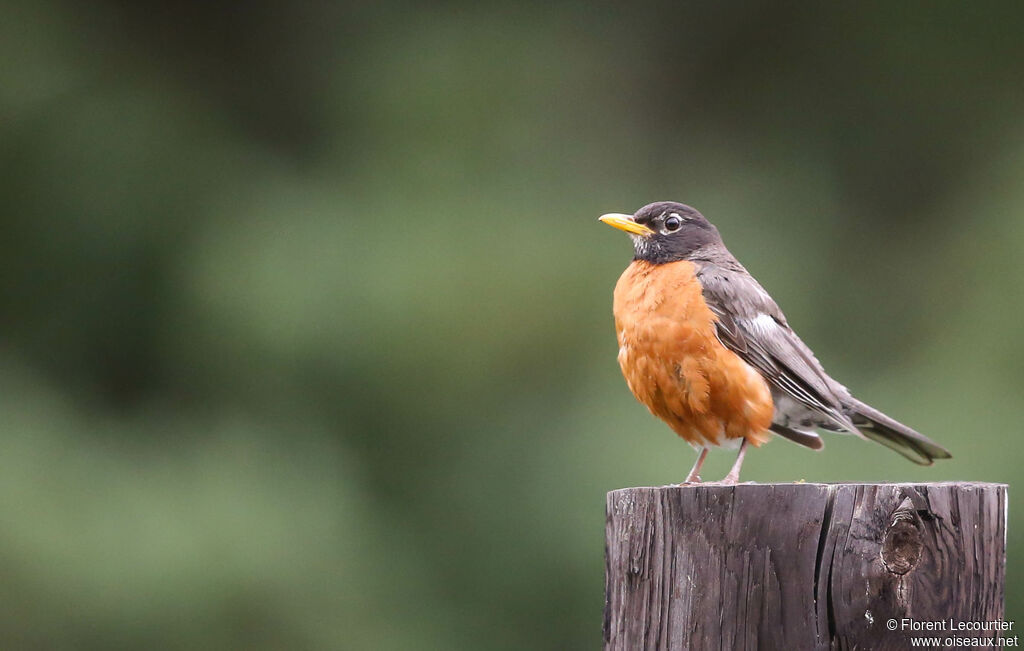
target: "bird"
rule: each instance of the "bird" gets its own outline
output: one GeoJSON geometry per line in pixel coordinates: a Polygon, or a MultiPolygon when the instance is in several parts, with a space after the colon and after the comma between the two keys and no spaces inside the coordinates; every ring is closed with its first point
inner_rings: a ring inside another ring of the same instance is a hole
{"type": "Polygon", "coordinates": [[[630,235],[635,255],[613,288],[613,312],[618,345],[618,361],[629,389],[640,403],[700,452],[684,484],[701,483],[699,472],[711,446],[739,448],[735,463],[720,484],[737,484],[748,445],[758,447],[776,435],[818,451],[825,446],[817,430],[846,433],[883,444],[919,465],[931,465],[935,459],[952,458],[943,446],[855,398],[846,387],[830,377],[807,345],[797,335],[772,297],[726,248],[717,228],[695,209],[682,203],[663,201],[648,204],[633,214],[608,213],[598,220],[630,235]]]}

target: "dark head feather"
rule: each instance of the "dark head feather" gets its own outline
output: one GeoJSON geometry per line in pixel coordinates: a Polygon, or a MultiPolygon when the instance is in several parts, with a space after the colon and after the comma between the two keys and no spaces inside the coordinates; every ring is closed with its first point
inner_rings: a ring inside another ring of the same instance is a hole
{"type": "Polygon", "coordinates": [[[717,253],[716,249],[722,247],[722,241],[717,228],[692,207],[677,202],[654,202],[643,207],[634,214],[635,221],[648,227],[654,232],[649,235],[633,235],[635,258],[658,264],[690,259],[697,259],[702,255],[717,253]]]}

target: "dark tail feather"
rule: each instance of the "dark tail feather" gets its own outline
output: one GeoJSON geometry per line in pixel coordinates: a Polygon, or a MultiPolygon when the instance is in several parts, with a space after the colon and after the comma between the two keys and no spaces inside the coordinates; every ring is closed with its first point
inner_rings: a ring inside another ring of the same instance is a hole
{"type": "Polygon", "coordinates": [[[815,432],[807,432],[791,429],[787,427],[773,423],[769,429],[775,433],[801,445],[817,450],[823,449],[824,445],[822,440],[815,432]]]}
{"type": "Polygon", "coordinates": [[[854,399],[849,406],[849,414],[852,421],[865,436],[899,453],[919,465],[931,465],[935,459],[951,458],[951,454],[944,448],[923,435],[900,423],[871,407],[854,399]]]}

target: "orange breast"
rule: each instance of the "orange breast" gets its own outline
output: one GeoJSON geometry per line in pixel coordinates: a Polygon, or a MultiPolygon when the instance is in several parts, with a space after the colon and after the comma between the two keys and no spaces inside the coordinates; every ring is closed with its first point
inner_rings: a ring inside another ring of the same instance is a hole
{"type": "Polygon", "coordinates": [[[614,292],[614,313],[619,349],[618,359],[629,388],[638,400],[688,442],[698,446],[722,444],[727,439],[745,438],[756,446],[770,438],[769,428],[774,410],[769,388],[761,375],[718,341],[715,335],[715,317],[704,301],[695,265],[687,261],[655,265],[642,261],[633,261],[620,278],[614,292]]]}

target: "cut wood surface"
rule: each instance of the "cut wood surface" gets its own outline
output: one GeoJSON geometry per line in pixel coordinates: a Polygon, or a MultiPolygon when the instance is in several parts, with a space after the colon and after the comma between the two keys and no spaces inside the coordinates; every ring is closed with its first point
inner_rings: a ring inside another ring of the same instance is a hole
{"type": "MultiPolygon", "coordinates": [[[[980,483],[868,484],[800,484],[703,485],[621,489],[608,493],[606,532],[606,595],[604,635],[606,649],[907,649],[911,637],[936,634],[908,629],[918,622],[990,622],[1004,618],[1006,485],[980,483]]],[[[988,630],[937,633],[944,636],[995,638],[1001,633],[988,630]]]]}

